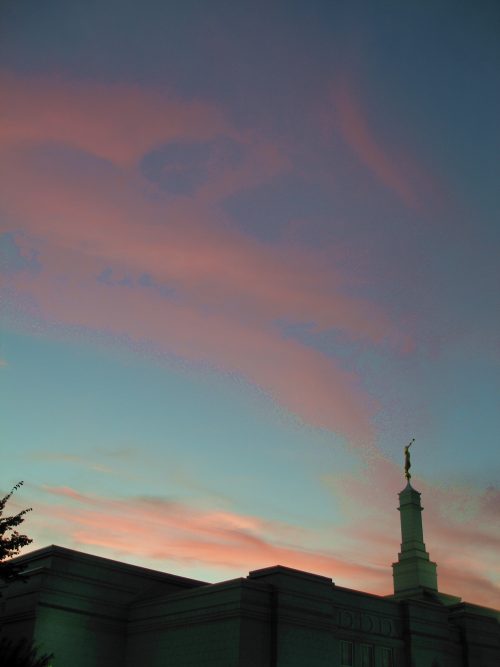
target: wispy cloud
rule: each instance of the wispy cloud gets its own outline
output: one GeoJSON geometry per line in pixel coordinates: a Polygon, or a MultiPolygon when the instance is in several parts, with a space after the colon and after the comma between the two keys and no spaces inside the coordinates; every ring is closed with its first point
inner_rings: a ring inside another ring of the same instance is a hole
{"type": "Polygon", "coordinates": [[[140,562],[153,563],[157,567],[170,567],[181,562],[201,565],[242,575],[249,570],[277,563],[330,576],[339,584],[365,586],[373,590],[385,590],[387,574],[382,568],[344,559],[333,552],[315,551],[310,547],[310,533],[291,525],[227,511],[204,509],[169,499],[144,497],[114,499],[83,494],[69,487],[46,487],[45,491],[54,498],[63,500],[64,504],[47,504],[47,515],[39,518],[43,523],[54,522],[73,543],[81,547],[91,546],[104,555],[133,556],[140,562]]]}
{"type": "Polygon", "coordinates": [[[363,107],[352,83],[345,76],[340,78],[333,87],[331,98],[335,115],[329,123],[336,122],[343,138],[365,167],[369,169],[382,184],[393,192],[409,207],[413,209],[421,207],[420,193],[416,184],[422,181],[423,175],[417,168],[414,161],[407,155],[402,155],[400,151],[390,150],[376,134],[363,107]]]}
{"type": "MultiPolygon", "coordinates": [[[[494,606],[500,604],[500,572],[497,555],[500,548],[500,532],[495,528],[500,524],[494,519],[500,511],[499,489],[477,489],[458,485],[450,486],[432,484],[418,477],[411,482],[422,494],[424,532],[426,544],[432,560],[438,562],[438,582],[441,591],[461,596],[471,602],[494,606]],[[475,581],[482,584],[476,588],[475,581]]],[[[348,521],[348,526],[339,528],[340,533],[351,542],[352,548],[366,550],[369,544],[372,561],[378,564],[396,561],[400,537],[399,516],[396,510],[397,500],[393,489],[402,489],[404,480],[399,467],[375,452],[372,457],[366,459],[361,469],[352,474],[325,474],[321,480],[340,504],[348,521]]]]}
{"type": "Polygon", "coordinates": [[[30,459],[37,461],[55,463],[70,464],[80,466],[99,473],[108,474],[118,474],[116,470],[114,470],[110,467],[97,462],[92,462],[89,458],[73,454],[60,452],[35,452],[30,455],[30,459]]]}
{"type": "Polygon", "coordinates": [[[151,344],[161,351],[228,372],[237,372],[269,393],[276,401],[308,422],[337,431],[359,443],[371,439],[371,416],[375,407],[356,376],[344,364],[282,334],[279,322],[302,322],[314,332],[333,329],[353,340],[404,349],[407,341],[378,305],[350,293],[345,278],[324,253],[288,245],[269,247],[234,230],[219,204],[227,195],[286,170],[287,160],[268,141],[250,140],[230,126],[215,109],[175,102],[175,113],[153,93],[141,90],[129,109],[125,103],[132,91],[119,88],[49,81],[47,91],[39,81],[6,77],[11,94],[7,112],[10,122],[3,136],[5,152],[0,162],[3,202],[13,219],[21,221],[16,240],[25,249],[36,250],[40,265],[36,277],[20,270],[12,279],[13,289],[36,304],[37,316],[56,324],[77,326],[151,344]],[[191,197],[153,192],[135,167],[122,168],[157,142],[212,137],[222,133],[240,146],[242,155],[237,164],[218,164],[191,197]],[[123,165],[120,169],[83,168],[80,154],[47,154],[40,147],[43,140],[58,141],[123,165]],[[127,155],[120,153],[122,138],[137,125],[146,128],[130,146],[127,155]],[[109,140],[100,141],[117,113],[120,120],[109,140]],[[41,96],[41,118],[31,120],[36,97],[41,96]],[[86,114],[78,110],[78,100],[86,98],[86,114]],[[53,121],[61,115],[70,125],[53,121]],[[101,275],[111,276],[107,281],[97,279],[101,275]]]}
{"type": "Polygon", "coordinates": [[[46,316],[52,320],[78,326],[88,327],[117,335],[125,333],[133,340],[154,345],[159,350],[198,363],[209,363],[222,372],[237,372],[270,393],[277,401],[312,423],[344,433],[358,442],[365,442],[370,434],[369,415],[372,409],[369,399],[358,389],[355,377],[319,352],[291,340],[283,339],[279,332],[259,327],[217,314],[204,313],[196,308],[176,303],[144,290],[102,286],[97,289],[78,286],[58,286],[40,274],[34,281],[28,277],[16,283],[36,298],[46,316]]]}
{"type": "Polygon", "coordinates": [[[5,71],[0,74],[0,84],[4,93],[2,97],[2,113],[4,120],[0,134],[0,146],[36,144],[58,142],[86,151],[120,165],[130,165],[156,144],[180,137],[202,140],[228,131],[228,126],[218,109],[206,103],[181,101],[176,95],[167,92],[143,88],[139,85],[111,84],[104,85],[93,82],[71,82],[55,76],[21,77],[5,71]]]}
{"type": "MultiPolygon", "coordinates": [[[[394,494],[390,489],[397,488],[401,473],[394,464],[381,458],[370,461],[370,484],[359,475],[324,478],[336,496],[349,507],[346,526],[335,526],[334,550],[319,546],[323,535],[289,524],[226,510],[212,509],[161,497],[110,498],[81,493],[70,487],[44,487],[49,496],[63,500],[64,504],[39,504],[37,520],[47,527],[47,522],[55,524],[63,540],[70,539],[76,547],[91,546],[104,555],[130,558],[168,568],[180,563],[190,563],[212,568],[214,573],[221,569],[242,575],[248,570],[277,563],[330,576],[339,584],[381,594],[390,594],[392,585],[390,565],[396,559],[399,548],[399,521],[394,494]]],[[[482,493],[468,489],[441,489],[418,480],[414,483],[422,492],[425,506],[424,527],[427,547],[433,560],[438,560],[439,590],[460,596],[470,602],[496,607],[500,599],[499,571],[496,557],[500,544],[500,536],[491,535],[489,519],[483,517],[494,490],[482,493]],[[464,522],[462,513],[450,515],[449,510],[455,504],[465,503],[471,515],[464,522]]]]}

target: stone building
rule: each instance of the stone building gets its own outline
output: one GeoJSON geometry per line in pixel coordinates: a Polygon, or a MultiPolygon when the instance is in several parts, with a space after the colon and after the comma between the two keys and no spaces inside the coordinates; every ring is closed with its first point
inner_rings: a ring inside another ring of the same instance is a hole
{"type": "Polygon", "coordinates": [[[384,598],[337,585],[329,578],[277,565],[251,572],[247,577],[211,584],[130,565],[52,545],[18,558],[26,565],[27,583],[13,583],[2,591],[0,625],[2,636],[34,638],[41,647],[54,653],[53,667],[500,667],[500,625],[498,612],[438,592],[436,565],[429,558],[423,539],[420,494],[409,483],[399,495],[402,539],[398,561],[393,564],[394,594],[384,598]]]}

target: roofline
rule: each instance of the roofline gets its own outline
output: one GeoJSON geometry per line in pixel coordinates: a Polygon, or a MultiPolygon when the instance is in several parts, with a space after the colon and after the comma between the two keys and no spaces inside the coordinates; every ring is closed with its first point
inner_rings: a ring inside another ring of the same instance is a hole
{"type": "Polygon", "coordinates": [[[97,563],[105,567],[119,568],[126,571],[137,574],[141,574],[160,579],[174,581],[179,584],[191,587],[208,585],[207,582],[177,575],[162,571],[144,567],[105,557],[92,554],[53,544],[20,555],[12,559],[12,562],[28,562],[53,555],[57,555],[71,559],[97,563]]]}

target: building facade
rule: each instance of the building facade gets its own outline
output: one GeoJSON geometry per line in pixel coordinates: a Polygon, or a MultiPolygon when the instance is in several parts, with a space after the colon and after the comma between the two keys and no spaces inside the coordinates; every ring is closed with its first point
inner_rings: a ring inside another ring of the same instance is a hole
{"type": "Polygon", "coordinates": [[[498,611],[468,603],[438,591],[435,563],[431,562],[423,540],[420,495],[409,483],[399,495],[402,536],[401,551],[393,566],[394,596],[382,597],[338,586],[329,578],[277,565],[250,572],[247,577],[211,584],[134,566],[56,546],[47,547],[18,558],[26,565],[27,583],[16,582],[2,589],[0,627],[2,636],[32,638],[44,649],[54,653],[53,667],[500,667],[500,627],[498,611]]]}

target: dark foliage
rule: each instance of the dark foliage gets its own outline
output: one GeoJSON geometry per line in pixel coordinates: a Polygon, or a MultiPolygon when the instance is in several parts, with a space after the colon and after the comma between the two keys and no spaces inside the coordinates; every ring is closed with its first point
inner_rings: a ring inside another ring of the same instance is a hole
{"type": "Polygon", "coordinates": [[[53,656],[47,654],[43,655],[39,655],[37,650],[33,643],[24,639],[15,643],[3,638],[0,642],[0,667],[50,667],[50,662],[53,656]]]}
{"type": "Polygon", "coordinates": [[[24,520],[25,516],[32,508],[27,508],[16,514],[11,516],[3,516],[4,509],[12,494],[22,486],[23,482],[21,481],[13,487],[10,493],[0,499],[0,580],[7,582],[23,579],[22,574],[23,566],[15,565],[10,562],[11,558],[19,554],[20,550],[31,543],[32,539],[19,533],[16,529],[24,520]]]}

